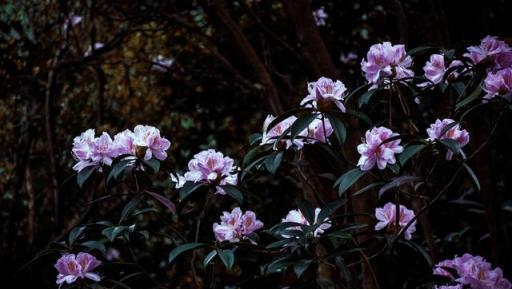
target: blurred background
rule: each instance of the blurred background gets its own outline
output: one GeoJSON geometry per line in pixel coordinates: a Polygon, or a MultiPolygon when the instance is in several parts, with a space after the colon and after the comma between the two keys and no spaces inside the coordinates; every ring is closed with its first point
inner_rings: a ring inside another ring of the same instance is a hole
{"type": "MultiPolygon", "coordinates": [[[[165,166],[169,170],[184,170],[189,159],[201,149],[214,148],[236,159],[252,134],[259,131],[266,114],[278,114],[296,106],[305,95],[307,82],[325,76],[341,79],[349,89],[363,84],[359,63],[371,45],[378,42],[406,43],[407,49],[425,44],[461,50],[489,34],[511,41],[512,2],[505,0],[462,1],[418,0],[357,1],[349,0],[245,0],[123,1],[7,0],[0,3],[0,137],[2,145],[0,152],[0,282],[2,288],[55,288],[54,260],[60,255],[51,245],[64,239],[73,227],[95,220],[116,220],[124,204],[122,199],[91,202],[102,193],[81,190],[76,186],[71,147],[73,138],[89,128],[114,133],[142,124],[155,125],[172,143],[165,166]]],[[[164,211],[142,220],[147,228],[157,235],[146,240],[134,240],[132,251],[154,280],[168,288],[190,288],[187,272],[164,264],[170,249],[173,230],[190,230],[185,222],[179,223],[164,211]]],[[[457,247],[488,246],[487,224],[478,201],[444,208],[461,217],[457,224],[441,234],[442,249],[458,253],[457,247]],[[463,238],[468,226],[476,228],[476,233],[463,238]]],[[[293,179],[258,181],[252,187],[259,194],[248,199],[268,222],[278,222],[288,209],[275,206],[293,198],[293,179]]],[[[510,174],[511,154],[499,153],[491,182],[510,197],[510,174]]],[[[162,174],[160,186],[171,199],[176,194],[166,186],[167,176],[162,174]]],[[[498,264],[510,266],[510,255],[500,256],[493,252],[498,264]]],[[[510,129],[503,128],[500,137],[511,140],[510,129]]],[[[446,221],[441,214],[436,221],[442,231],[446,221]]],[[[216,219],[222,209],[219,204],[210,219],[216,219]]],[[[116,248],[122,257],[129,253],[127,248],[116,248]]],[[[508,239],[504,237],[498,245],[508,247],[508,239]]],[[[497,203],[511,210],[506,199],[497,203]]],[[[148,289],[147,280],[140,280],[148,289]]]]}

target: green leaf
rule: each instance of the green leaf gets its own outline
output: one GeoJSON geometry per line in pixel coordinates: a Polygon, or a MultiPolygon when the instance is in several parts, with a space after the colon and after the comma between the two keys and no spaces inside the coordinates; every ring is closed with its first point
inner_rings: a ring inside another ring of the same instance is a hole
{"type": "Polygon", "coordinates": [[[416,176],[412,176],[406,175],[404,176],[400,176],[395,178],[390,182],[383,186],[379,191],[379,198],[386,192],[390,190],[390,189],[397,188],[405,184],[409,183],[413,183],[418,181],[422,179],[422,178],[416,176]]]}
{"type": "Polygon", "coordinates": [[[94,172],[97,168],[97,166],[90,166],[81,170],[77,175],[77,182],[80,188],[82,188],[84,184],[94,172]]]}
{"type": "Polygon", "coordinates": [[[298,200],[297,203],[298,208],[305,218],[310,224],[314,224],[315,217],[315,213],[313,208],[309,204],[302,200],[298,200]]]}
{"type": "Polygon", "coordinates": [[[269,172],[273,175],[274,175],[277,170],[278,166],[279,167],[283,157],[284,153],[283,151],[277,151],[279,152],[274,152],[266,158],[265,162],[265,166],[269,172]]]}
{"type": "Polygon", "coordinates": [[[88,248],[92,249],[96,249],[104,253],[106,250],[104,243],[100,241],[87,241],[79,244],[81,245],[88,248]]]}
{"type": "Polygon", "coordinates": [[[459,154],[460,150],[461,149],[459,144],[456,140],[450,139],[443,139],[439,141],[439,142],[446,146],[455,154],[459,154]]]}
{"type": "Polygon", "coordinates": [[[103,232],[100,232],[112,242],[116,237],[124,231],[127,230],[129,230],[129,227],[125,226],[117,226],[113,227],[108,227],[101,231],[103,232]]]}
{"type": "Polygon", "coordinates": [[[476,88],[469,96],[463,99],[456,104],[456,110],[458,110],[461,108],[477,99],[481,94],[483,90],[482,89],[481,85],[480,85],[476,87],[476,88]]]}
{"type": "Polygon", "coordinates": [[[414,242],[406,240],[400,240],[399,242],[414,250],[415,251],[419,252],[422,257],[424,258],[427,263],[429,267],[432,267],[433,265],[432,261],[430,257],[430,254],[426,252],[426,251],[423,247],[419,245],[414,242]]]}
{"type": "Polygon", "coordinates": [[[260,133],[254,133],[249,136],[249,143],[251,146],[257,143],[261,142],[262,136],[262,134],[260,133]]]}
{"type": "Polygon", "coordinates": [[[376,92],[381,90],[383,89],[371,89],[361,95],[358,100],[358,107],[360,108],[365,105],[368,104],[371,98],[374,94],[376,92]]]}
{"type": "Polygon", "coordinates": [[[203,261],[203,266],[205,269],[208,265],[213,259],[217,254],[217,251],[216,250],[212,250],[205,258],[203,261]]]}
{"type": "Polygon", "coordinates": [[[109,183],[111,179],[116,179],[118,178],[120,174],[122,174],[127,167],[131,166],[135,163],[135,159],[131,158],[127,158],[120,161],[113,165],[113,166],[109,174],[107,179],[107,183],[109,183]]]}
{"type": "Polygon", "coordinates": [[[312,111],[312,109],[310,108],[296,108],[283,113],[270,122],[267,128],[267,132],[269,131],[275,126],[284,120],[293,115],[297,115],[303,113],[308,113],[312,111]]]}
{"type": "Polygon", "coordinates": [[[327,218],[332,214],[339,208],[346,203],[342,200],[338,200],[327,204],[323,207],[322,207],[317,219],[318,220],[323,220],[327,218]]]}
{"type": "Polygon", "coordinates": [[[181,201],[185,200],[188,196],[199,188],[205,184],[199,182],[197,183],[187,181],[180,190],[179,194],[180,198],[181,201]]]}
{"type": "Polygon", "coordinates": [[[283,257],[285,258],[280,258],[269,264],[266,269],[266,274],[280,272],[282,272],[284,268],[288,267],[289,263],[290,265],[291,263],[288,259],[288,257],[283,257]]]}
{"type": "Polygon", "coordinates": [[[478,191],[482,190],[481,189],[480,183],[477,176],[476,175],[472,169],[465,163],[463,165],[466,170],[470,176],[473,182],[474,183],[477,190],[478,191]]]}
{"type": "Polygon", "coordinates": [[[415,145],[410,145],[406,146],[404,150],[399,156],[399,161],[402,167],[411,157],[412,157],[418,153],[424,148],[427,146],[424,144],[413,144],[415,145]]]}
{"type": "Polygon", "coordinates": [[[158,173],[160,169],[160,161],[156,159],[152,158],[153,159],[143,161],[152,169],[154,173],[158,173]]]}
{"type": "Polygon", "coordinates": [[[294,271],[298,279],[300,277],[307,269],[312,262],[312,260],[308,259],[304,259],[306,260],[301,260],[294,265],[293,268],[294,271]]]}
{"type": "Polygon", "coordinates": [[[317,114],[312,113],[314,114],[308,114],[300,116],[292,125],[290,129],[291,135],[291,139],[293,140],[294,139],[307,128],[312,121],[317,118],[317,114]]]}
{"type": "Polygon", "coordinates": [[[221,260],[228,270],[232,270],[231,269],[234,264],[235,257],[233,251],[228,249],[224,250],[222,249],[217,249],[217,253],[219,256],[221,260]]]}
{"type": "Polygon", "coordinates": [[[183,253],[187,251],[194,250],[201,248],[206,246],[208,244],[200,243],[188,243],[179,246],[173,249],[169,254],[169,260],[168,258],[169,263],[173,263],[171,262],[178,256],[183,253]]]}
{"type": "Polygon", "coordinates": [[[226,195],[228,195],[234,199],[240,204],[243,204],[243,195],[241,191],[235,186],[229,185],[224,185],[220,187],[228,194],[226,195]]]}
{"type": "Polygon", "coordinates": [[[129,202],[125,205],[122,211],[121,216],[119,222],[119,224],[123,222],[133,210],[137,207],[141,200],[141,198],[140,196],[136,196],[129,202]]]}
{"type": "Polygon", "coordinates": [[[433,46],[420,46],[413,49],[407,51],[407,54],[411,56],[416,56],[417,54],[421,54],[427,52],[431,50],[439,50],[439,49],[433,46]]]}
{"type": "Polygon", "coordinates": [[[344,174],[335,182],[334,187],[335,187],[339,185],[338,193],[340,197],[350,186],[351,186],[361,177],[367,172],[363,171],[362,171],[358,168],[356,168],[349,171],[344,174]]]}
{"type": "Polygon", "coordinates": [[[68,240],[69,245],[71,246],[75,241],[83,232],[86,228],[86,226],[80,226],[82,227],[77,227],[75,228],[69,233],[68,240]]]}
{"type": "Polygon", "coordinates": [[[368,124],[368,125],[372,126],[372,122],[368,115],[365,114],[357,110],[348,109],[347,108],[346,113],[354,116],[362,120],[368,124]]]}
{"type": "Polygon", "coordinates": [[[346,128],[344,124],[340,119],[333,115],[327,114],[326,115],[330,123],[334,133],[340,144],[342,144],[346,141],[347,133],[346,128]]]}

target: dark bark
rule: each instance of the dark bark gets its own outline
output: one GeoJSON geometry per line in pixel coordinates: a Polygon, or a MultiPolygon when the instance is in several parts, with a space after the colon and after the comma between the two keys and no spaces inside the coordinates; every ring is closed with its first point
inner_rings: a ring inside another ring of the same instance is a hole
{"type": "Polygon", "coordinates": [[[263,87],[261,93],[267,101],[269,107],[273,114],[279,114],[284,112],[278,92],[265,66],[237,23],[233,19],[226,8],[224,1],[220,0],[207,1],[207,0],[200,1],[212,24],[222,33],[232,50],[239,60],[244,66],[245,70],[263,87]]]}
{"type": "Polygon", "coordinates": [[[282,0],[287,16],[293,26],[297,39],[300,53],[303,60],[312,70],[316,78],[323,76],[333,78],[337,78],[337,71],[317,27],[312,13],[310,0],[282,0]]]}

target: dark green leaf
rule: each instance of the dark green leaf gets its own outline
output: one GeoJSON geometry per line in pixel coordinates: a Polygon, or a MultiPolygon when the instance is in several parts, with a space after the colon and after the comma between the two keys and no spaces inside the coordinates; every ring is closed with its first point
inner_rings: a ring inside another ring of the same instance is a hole
{"type": "Polygon", "coordinates": [[[475,100],[481,95],[482,91],[483,91],[481,86],[480,85],[476,87],[476,88],[469,96],[463,99],[456,104],[456,110],[458,110],[468,104],[475,100]]]}
{"type": "Polygon", "coordinates": [[[205,184],[199,182],[197,183],[187,181],[180,190],[179,194],[180,198],[181,201],[185,200],[188,196],[199,188],[205,184]]]}
{"type": "Polygon", "coordinates": [[[70,231],[72,232],[69,233],[68,240],[70,247],[75,241],[83,232],[86,228],[86,226],[80,226],[82,227],[77,227],[70,231]]]}
{"type": "Polygon", "coordinates": [[[318,220],[323,220],[327,218],[332,214],[339,208],[346,203],[342,200],[338,200],[327,204],[323,207],[322,207],[317,219],[318,220]]]}
{"type": "Polygon", "coordinates": [[[143,161],[152,169],[154,173],[158,173],[160,169],[160,161],[156,159],[152,158],[153,159],[143,161]]]}
{"type": "Polygon", "coordinates": [[[370,90],[369,90],[360,96],[358,100],[358,107],[360,108],[364,105],[368,104],[370,100],[374,93],[382,89],[372,89],[370,90]]]}
{"type": "Polygon", "coordinates": [[[349,171],[344,174],[335,182],[334,186],[340,185],[338,191],[340,197],[350,186],[351,186],[361,177],[366,173],[365,171],[361,171],[358,167],[349,171]]]}
{"type": "Polygon", "coordinates": [[[293,140],[294,139],[307,128],[312,121],[317,118],[317,114],[312,113],[314,114],[309,114],[301,115],[292,125],[290,129],[291,135],[291,139],[293,140]]]}
{"type": "Polygon", "coordinates": [[[243,204],[243,195],[241,191],[235,186],[229,185],[223,185],[225,186],[221,186],[221,187],[227,194],[228,195],[234,199],[240,204],[243,204]]]}
{"type": "Polygon", "coordinates": [[[228,249],[217,249],[217,253],[219,256],[221,260],[228,270],[232,270],[231,269],[234,264],[235,257],[233,251],[228,249]]]}
{"type": "Polygon", "coordinates": [[[201,248],[206,246],[208,244],[200,243],[186,243],[188,244],[184,244],[177,247],[172,250],[169,255],[169,263],[173,263],[171,262],[178,256],[183,253],[187,251],[194,250],[201,248]]]}
{"type": "Polygon", "coordinates": [[[204,259],[203,262],[203,266],[205,269],[208,265],[213,259],[217,254],[217,251],[216,250],[212,250],[204,259]]]}
{"type": "Polygon", "coordinates": [[[79,244],[87,248],[96,249],[102,252],[105,252],[106,250],[104,243],[100,241],[87,241],[79,244]]]}
{"type": "Polygon", "coordinates": [[[305,218],[310,224],[314,224],[315,217],[315,213],[314,210],[309,204],[302,200],[300,200],[297,202],[298,208],[305,218]]]}
{"type": "Polygon", "coordinates": [[[451,139],[443,139],[439,142],[446,146],[455,154],[458,154],[460,151],[460,147],[459,143],[455,140],[451,139]]]}
{"type": "Polygon", "coordinates": [[[140,196],[136,196],[129,202],[125,205],[122,211],[119,223],[122,223],[135,208],[137,207],[141,200],[141,198],[140,196]]]}
{"type": "Polygon", "coordinates": [[[278,116],[272,121],[269,124],[267,128],[267,132],[269,131],[275,126],[284,120],[293,115],[297,115],[303,113],[311,112],[313,110],[310,108],[297,108],[288,111],[278,116]]]}
{"type": "Polygon", "coordinates": [[[402,166],[412,157],[418,153],[424,148],[427,146],[424,144],[412,144],[414,145],[409,145],[405,147],[404,151],[399,155],[399,161],[402,166]]]}
{"type": "Polygon", "coordinates": [[[340,119],[333,115],[328,114],[326,115],[333,129],[333,131],[339,142],[339,143],[343,144],[346,140],[347,134],[346,128],[344,124],[340,119]]]}
{"type": "Polygon", "coordinates": [[[294,264],[293,269],[297,277],[300,278],[304,271],[306,271],[309,266],[312,262],[312,260],[308,259],[304,259],[294,264]]]}
{"type": "Polygon", "coordinates": [[[466,170],[470,176],[473,182],[474,183],[477,190],[478,191],[482,190],[481,189],[480,183],[477,176],[476,175],[472,169],[465,163],[463,165],[466,170]]]}
{"type": "Polygon", "coordinates": [[[134,162],[135,164],[135,159],[131,158],[127,158],[120,161],[114,164],[109,174],[107,180],[107,184],[112,179],[116,179],[120,176],[119,175],[123,173],[127,167],[133,166],[134,162]]]}
{"type": "Polygon", "coordinates": [[[80,188],[82,188],[84,184],[94,172],[97,168],[97,166],[90,166],[81,170],[77,175],[77,182],[80,188]]]}
{"type": "Polygon", "coordinates": [[[266,158],[265,162],[265,166],[269,172],[273,175],[274,175],[277,169],[280,165],[283,157],[284,152],[282,151],[276,151],[278,152],[274,152],[266,158]]]}
{"type": "Polygon", "coordinates": [[[433,50],[437,50],[439,49],[433,46],[420,46],[418,47],[417,47],[408,51],[407,50],[407,54],[411,56],[415,56],[419,54],[425,53],[433,50]]]}
{"type": "Polygon", "coordinates": [[[409,183],[413,183],[418,181],[422,179],[422,178],[415,176],[411,176],[407,175],[405,176],[400,176],[395,178],[390,182],[383,186],[379,191],[379,198],[386,192],[390,190],[390,189],[397,188],[405,184],[409,183]]]}

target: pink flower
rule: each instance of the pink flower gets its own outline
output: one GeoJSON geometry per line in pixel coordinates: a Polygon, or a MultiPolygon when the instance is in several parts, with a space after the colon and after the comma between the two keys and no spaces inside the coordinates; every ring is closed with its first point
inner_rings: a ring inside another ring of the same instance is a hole
{"type": "Polygon", "coordinates": [[[489,100],[499,95],[503,95],[507,100],[511,101],[512,83],[512,68],[505,68],[494,73],[490,72],[487,75],[484,81],[483,89],[487,93],[484,97],[485,100],[489,100]]]}
{"type": "Polygon", "coordinates": [[[141,153],[143,156],[144,160],[148,160],[153,157],[159,160],[164,160],[168,157],[166,152],[169,148],[171,144],[169,140],[160,136],[160,131],[156,128],[152,126],[144,125],[137,125],[134,129],[134,138],[133,143],[137,148],[145,152],[141,153]]]}
{"type": "Polygon", "coordinates": [[[314,11],[313,12],[313,16],[315,20],[316,25],[319,26],[325,26],[326,24],[326,19],[328,18],[328,14],[325,11],[323,6],[318,9],[314,11]]]}
{"type": "MultiPolygon", "coordinates": [[[[431,124],[430,128],[427,129],[427,133],[429,137],[428,140],[432,141],[434,140],[453,139],[458,143],[461,148],[469,143],[469,134],[465,129],[461,130],[459,124],[455,125],[445,132],[443,134],[445,127],[456,121],[449,119],[445,119],[441,120],[437,119],[435,123],[431,124]]],[[[447,151],[446,158],[447,160],[451,160],[453,156],[453,152],[450,150],[447,151]]],[[[461,151],[462,156],[464,157],[464,153],[461,151]]]]}
{"type": "Polygon", "coordinates": [[[77,25],[82,22],[83,17],[75,15],[75,14],[72,13],[68,15],[68,16],[65,20],[63,26],[63,30],[65,31],[70,27],[72,27],[77,25]]]}
{"type": "Polygon", "coordinates": [[[115,135],[114,138],[114,145],[117,156],[126,155],[135,155],[136,151],[136,147],[134,143],[135,136],[133,132],[127,129],[122,132],[115,135]]]}
{"type": "Polygon", "coordinates": [[[346,111],[345,107],[343,103],[344,95],[347,90],[345,86],[342,82],[338,80],[334,81],[332,79],[324,77],[320,77],[316,82],[312,82],[308,83],[308,90],[309,94],[301,101],[301,106],[309,106],[318,109],[323,110],[329,106],[329,104],[334,103],[342,113],[346,111]]]}
{"type": "Polygon", "coordinates": [[[329,120],[326,117],[323,121],[319,118],[318,118],[314,120],[308,125],[308,134],[306,142],[309,143],[314,143],[318,142],[327,143],[329,138],[332,134],[334,132],[329,120]]]}
{"type": "Polygon", "coordinates": [[[112,160],[117,156],[112,139],[106,132],[103,132],[101,136],[97,138],[96,137],[92,143],[91,160],[95,163],[102,163],[108,166],[112,165],[112,160]]]}
{"type": "Polygon", "coordinates": [[[237,185],[237,173],[233,172],[237,169],[234,165],[234,160],[228,157],[224,157],[223,154],[212,149],[209,149],[196,154],[193,159],[189,161],[188,166],[189,171],[185,173],[184,177],[186,181],[207,183],[216,185],[217,193],[221,194],[225,194],[224,190],[219,186],[226,185],[237,185]]]}
{"type": "Polygon", "coordinates": [[[474,256],[470,254],[464,254],[463,256],[452,259],[443,261],[437,264],[434,269],[434,275],[439,275],[446,276],[461,284],[468,285],[472,288],[483,289],[508,289],[512,288],[512,284],[508,280],[504,278],[502,270],[499,268],[492,269],[492,265],[480,256],[474,256]],[[444,269],[442,268],[451,268],[456,272],[456,276],[444,269]]]}
{"type": "Polygon", "coordinates": [[[435,286],[434,289],[463,289],[462,285],[458,284],[460,285],[446,286],[435,286]]]}
{"type": "Polygon", "coordinates": [[[167,58],[161,55],[156,56],[158,57],[153,58],[153,62],[152,69],[156,71],[163,72],[168,71],[166,70],[170,69],[174,62],[175,61],[174,58],[167,58]]]}
{"type": "MultiPolygon", "coordinates": [[[[438,84],[442,82],[446,72],[450,68],[459,66],[463,66],[463,62],[456,60],[452,61],[447,68],[445,64],[444,56],[440,54],[433,54],[423,68],[425,73],[425,77],[433,83],[438,84]]],[[[450,75],[447,76],[446,79],[451,78],[456,78],[459,74],[455,71],[451,71],[450,75]]],[[[426,82],[423,86],[428,85],[426,82]]]]}
{"type": "Polygon", "coordinates": [[[361,156],[358,162],[357,166],[359,166],[361,170],[366,171],[371,169],[376,165],[381,170],[385,169],[388,164],[393,164],[396,162],[395,155],[400,153],[403,151],[403,147],[399,145],[401,141],[400,139],[387,142],[383,144],[383,142],[392,137],[398,136],[398,133],[393,133],[390,129],[383,127],[376,127],[367,131],[365,135],[364,143],[358,145],[357,150],[361,156]]]}
{"type": "Polygon", "coordinates": [[[412,64],[412,58],[406,54],[405,45],[393,45],[389,42],[382,42],[384,43],[375,44],[371,46],[367,54],[367,60],[362,59],[361,67],[366,79],[375,86],[391,79],[399,79],[414,76],[414,72],[409,69],[412,64]]]}
{"type": "Polygon", "coordinates": [[[345,64],[348,64],[353,61],[358,59],[358,55],[357,54],[353,52],[348,52],[350,53],[341,53],[340,57],[340,61],[345,64]]]}
{"type": "Polygon", "coordinates": [[[235,207],[231,212],[223,212],[223,214],[220,218],[222,222],[213,224],[213,230],[217,241],[239,242],[247,236],[251,234],[255,231],[263,227],[263,223],[256,219],[255,213],[251,211],[246,211],[244,214],[239,207],[235,207]]]}
{"type": "Polygon", "coordinates": [[[79,278],[83,279],[86,278],[97,282],[101,280],[98,274],[91,272],[102,263],[90,254],[81,252],[76,256],[73,254],[66,254],[59,258],[54,266],[58,272],[56,283],[60,285],[64,283],[70,284],[74,282],[79,278]]]}
{"type": "MultiPolygon", "coordinates": [[[[383,229],[387,227],[387,231],[390,233],[399,233],[410,221],[414,219],[415,215],[413,211],[409,209],[402,205],[400,205],[399,211],[399,215],[398,224],[400,228],[396,228],[396,205],[388,201],[384,206],[380,208],[376,208],[375,213],[376,218],[379,222],[375,226],[375,230],[378,231],[383,229]]],[[[405,230],[404,235],[405,239],[409,240],[412,238],[412,234],[416,231],[416,220],[405,230]]]]}
{"type": "MultiPolygon", "coordinates": [[[[277,139],[289,128],[290,128],[297,119],[295,116],[291,116],[283,120],[279,123],[274,126],[268,131],[269,124],[276,118],[272,115],[268,115],[265,120],[263,126],[263,131],[262,136],[261,145],[272,144],[276,143],[277,139]]],[[[299,149],[303,148],[304,142],[299,138],[307,136],[307,132],[305,129],[303,132],[299,133],[299,137],[293,140],[293,142],[289,139],[283,138],[283,143],[287,149],[293,146],[299,149]]],[[[289,131],[286,135],[290,135],[289,131]]]]}
{"type": "Polygon", "coordinates": [[[79,136],[75,137],[73,141],[73,145],[72,152],[73,156],[78,162],[73,166],[73,170],[80,171],[85,168],[89,166],[95,165],[95,163],[91,161],[92,149],[92,144],[95,138],[95,133],[94,129],[88,129],[79,136]]]}
{"type": "Polygon", "coordinates": [[[508,67],[512,62],[512,48],[507,44],[503,41],[494,36],[486,36],[481,42],[479,46],[472,46],[467,48],[467,52],[462,56],[468,57],[475,65],[485,60],[489,60],[491,62],[491,66],[497,69],[508,67]]]}
{"type": "MultiPolygon", "coordinates": [[[[281,223],[295,223],[305,225],[307,226],[320,224],[319,223],[318,216],[321,210],[320,208],[315,208],[315,216],[314,223],[312,224],[309,223],[300,210],[291,210],[284,219],[282,219],[281,223]]],[[[331,226],[330,222],[328,218],[325,218],[319,226],[314,232],[314,237],[317,237],[324,233],[324,231],[330,228],[331,226]]],[[[289,230],[297,230],[302,231],[302,228],[299,226],[288,227],[289,230]]],[[[281,235],[285,238],[291,238],[292,236],[284,234],[281,235]]]]}
{"type": "Polygon", "coordinates": [[[99,50],[104,47],[104,43],[96,42],[98,43],[94,43],[94,50],[91,44],[88,48],[84,54],[84,57],[87,57],[92,55],[93,53],[93,51],[99,50]]]}
{"type": "Polygon", "coordinates": [[[104,254],[105,258],[105,259],[109,261],[120,260],[120,252],[116,248],[110,247],[109,247],[104,254]]]}

